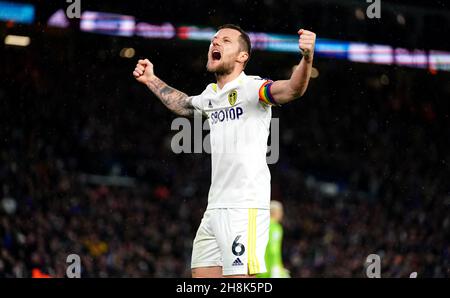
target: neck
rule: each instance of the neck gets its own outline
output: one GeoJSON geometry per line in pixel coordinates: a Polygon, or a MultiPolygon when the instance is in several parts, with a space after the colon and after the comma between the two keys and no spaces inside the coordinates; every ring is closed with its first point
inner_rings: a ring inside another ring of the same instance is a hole
{"type": "Polygon", "coordinates": [[[241,68],[237,68],[237,67],[230,73],[215,73],[216,78],[218,86],[221,89],[229,82],[233,81],[235,79],[240,75],[243,70],[241,68]]]}

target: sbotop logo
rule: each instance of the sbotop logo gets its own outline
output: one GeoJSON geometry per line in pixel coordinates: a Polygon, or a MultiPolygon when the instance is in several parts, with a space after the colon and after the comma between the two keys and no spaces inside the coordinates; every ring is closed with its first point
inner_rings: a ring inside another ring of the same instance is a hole
{"type": "Polygon", "coordinates": [[[196,115],[192,122],[186,118],[180,117],[173,120],[171,126],[171,130],[178,131],[171,139],[171,149],[175,154],[186,153],[193,153],[241,154],[246,154],[252,157],[267,146],[266,159],[267,164],[275,164],[279,158],[279,118],[273,118],[271,119],[269,132],[261,127],[256,127],[264,124],[250,119],[245,119],[241,116],[243,112],[240,107],[235,107],[223,111],[221,110],[211,114],[210,119],[203,120],[201,116],[196,115]],[[229,121],[236,122],[235,124],[239,125],[239,129],[224,128],[210,131],[210,125],[223,125],[229,121]],[[268,138],[270,143],[267,144],[268,138]]]}
{"type": "Polygon", "coordinates": [[[232,108],[222,109],[211,113],[211,123],[214,124],[225,121],[234,120],[239,120],[240,118],[243,114],[243,109],[240,107],[230,107],[232,108]]]}

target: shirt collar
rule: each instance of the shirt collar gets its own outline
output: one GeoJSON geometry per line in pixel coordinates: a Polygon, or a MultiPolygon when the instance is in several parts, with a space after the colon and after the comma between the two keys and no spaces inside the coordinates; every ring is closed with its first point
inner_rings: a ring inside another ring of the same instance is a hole
{"type": "Polygon", "coordinates": [[[221,90],[218,86],[218,84],[216,84],[217,92],[220,92],[227,89],[228,85],[229,86],[235,85],[235,82],[239,82],[237,83],[240,84],[246,76],[245,72],[243,71],[239,74],[240,75],[231,81],[225,84],[221,90]]]}

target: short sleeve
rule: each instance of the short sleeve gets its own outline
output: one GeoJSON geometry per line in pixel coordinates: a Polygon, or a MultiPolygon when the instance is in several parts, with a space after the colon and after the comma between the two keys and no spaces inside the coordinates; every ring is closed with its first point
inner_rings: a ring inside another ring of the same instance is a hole
{"type": "Polygon", "coordinates": [[[195,96],[193,96],[191,101],[192,105],[198,112],[202,112],[203,111],[203,107],[202,103],[203,93],[202,94],[195,96]]]}
{"type": "Polygon", "coordinates": [[[195,109],[197,111],[201,113],[203,113],[204,109],[204,101],[205,95],[209,87],[208,85],[207,88],[199,95],[190,97],[193,99],[191,101],[192,105],[195,109]]]}

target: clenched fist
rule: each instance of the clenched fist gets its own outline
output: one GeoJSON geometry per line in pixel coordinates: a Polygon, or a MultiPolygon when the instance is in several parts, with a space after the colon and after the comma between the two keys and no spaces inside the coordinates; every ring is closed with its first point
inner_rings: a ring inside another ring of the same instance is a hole
{"type": "Polygon", "coordinates": [[[307,61],[310,61],[313,55],[314,51],[315,44],[316,38],[316,34],[310,31],[302,29],[301,28],[298,32],[299,36],[299,49],[301,50],[302,54],[307,61]]]}
{"type": "Polygon", "coordinates": [[[154,75],[153,64],[147,59],[143,59],[145,60],[138,60],[138,62],[136,65],[136,67],[133,72],[133,76],[135,77],[137,81],[141,83],[146,84],[151,80],[154,75]]]}

